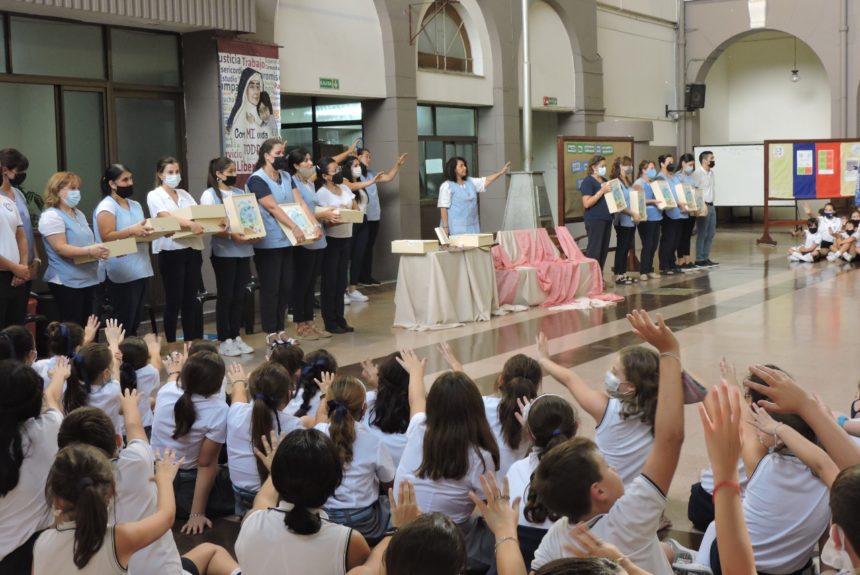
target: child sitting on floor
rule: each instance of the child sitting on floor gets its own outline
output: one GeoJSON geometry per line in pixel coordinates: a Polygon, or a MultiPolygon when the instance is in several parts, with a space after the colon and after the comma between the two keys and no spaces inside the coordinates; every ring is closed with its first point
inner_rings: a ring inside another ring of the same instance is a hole
{"type": "MultiPolygon", "coordinates": [[[[819,231],[819,223],[817,218],[809,218],[807,221],[807,230],[803,231],[804,235],[804,241],[803,245],[795,246],[788,249],[788,260],[797,262],[801,261],[811,263],[820,259],[822,255],[822,237],[819,231]]],[[[802,232],[799,230],[791,234],[796,237],[802,232]]]]}

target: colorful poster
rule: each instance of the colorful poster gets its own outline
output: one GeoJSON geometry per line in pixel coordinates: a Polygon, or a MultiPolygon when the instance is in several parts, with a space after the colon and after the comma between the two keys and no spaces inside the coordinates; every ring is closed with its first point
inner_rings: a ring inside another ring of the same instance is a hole
{"type": "Polygon", "coordinates": [[[774,198],[793,199],[793,177],[792,173],[794,152],[793,144],[788,143],[768,144],[769,165],[768,176],[768,196],[774,198]]]}
{"type": "Polygon", "coordinates": [[[858,174],[860,174],[860,142],[847,142],[841,144],[841,160],[842,179],[840,189],[840,195],[844,197],[849,197],[854,196],[858,181],[858,174]]]}
{"type": "Polygon", "coordinates": [[[280,63],[277,46],[223,39],[218,39],[217,44],[219,63],[219,77],[222,118],[223,154],[235,162],[240,186],[254,170],[260,145],[268,138],[280,136],[280,63]]]}
{"type": "Polygon", "coordinates": [[[606,156],[607,174],[616,156],[628,156],[633,157],[633,139],[623,139],[607,141],[597,141],[584,139],[574,136],[558,136],[557,145],[559,164],[565,168],[559,170],[559,179],[558,218],[560,226],[568,222],[581,221],[584,211],[580,189],[580,185],[587,175],[588,163],[591,158],[596,155],[606,156]]]}
{"type": "Polygon", "coordinates": [[[842,179],[841,170],[836,168],[840,163],[840,158],[841,144],[837,142],[822,142],[816,144],[816,150],[815,154],[817,161],[816,166],[815,191],[815,197],[820,198],[830,198],[839,197],[841,192],[841,183],[842,179]]]}
{"type": "Polygon", "coordinates": [[[813,199],[817,196],[815,188],[816,184],[814,159],[815,153],[815,143],[798,143],[794,145],[794,163],[793,194],[795,198],[808,199],[813,199]]]}
{"type": "Polygon", "coordinates": [[[796,153],[796,175],[800,176],[805,175],[813,175],[814,171],[813,166],[813,149],[798,149],[796,153]]]}

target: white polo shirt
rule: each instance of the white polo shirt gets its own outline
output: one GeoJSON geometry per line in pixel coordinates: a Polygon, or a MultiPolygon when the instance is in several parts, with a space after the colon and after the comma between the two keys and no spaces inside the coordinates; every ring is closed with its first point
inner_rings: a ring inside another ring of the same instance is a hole
{"type": "Polygon", "coordinates": [[[471,446],[467,446],[469,457],[469,469],[461,479],[446,479],[434,480],[427,478],[419,478],[416,474],[423,460],[423,443],[426,430],[426,413],[417,413],[411,419],[407,433],[407,444],[396,472],[395,481],[395,497],[399,492],[399,483],[405,479],[413,483],[418,505],[424,513],[440,512],[446,515],[459,525],[468,521],[474,509],[474,505],[469,498],[469,492],[473,491],[483,498],[483,491],[480,480],[481,474],[495,470],[493,459],[489,452],[481,450],[480,457],[471,446]]]}
{"type": "MultiPolygon", "coordinates": [[[[378,437],[371,433],[363,423],[359,422],[355,424],[355,440],[353,444],[353,460],[344,466],[342,482],[323,506],[327,509],[356,509],[369,507],[379,499],[380,483],[390,483],[394,480],[395,468],[392,458],[388,450],[378,437]]],[[[315,428],[329,436],[330,423],[320,423],[315,428]]]]}
{"type": "MultiPolygon", "coordinates": [[[[320,206],[329,206],[337,208],[342,208],[351,209],[355,195],[346,185],[340,184],[341,195],[336,195],[325,187],[321,187],[316,193],[318,202],[320,206]]],[[[350,238],[352,234],[353,223],[342,223],[325,227],[327,237],[338,238],[350,238]]]]}
{"type": "Polygon", "coordinates": [[[171,449],[176,450],[176,458],[186,458],[180,469],[196,469],[201,447],[205,438],[219,444],[225,444],[227,433],[227,421],[228,405],[217,395],[206,397],[192,393],[192,399],[196,412],[196,418],[189,432],[178,439],[171,438],[176,426],[174,414],[174,406],[183,393],[182,389],[177,386],[176,382],[170,382],[161,387],[157,395],[153,421],[151,443],[155,450],[171,449]]]}
{"type": "Polygon", "coordinates": [[[388,449],[391,455],[395,468],[398,466],[407,442],[407,438],[406,433],[387,433],[372,424],[376,402],[377,390],[369,390],[366,394],[366,410],[364,415],[362,421],[372,433],[378,437],[388,449]]]}
{"type": "MultiPolygon", "coordinates": [[[[147,204],[151,218],[158,217],[159,212],[173,212],[181,208],[197,205],[196,201],[186,190],[176,189],[178,201],[177,204],[163,187],[159,186],[147,194],[147,204]]],[[[203,250],[204,244],[201,236],[190,236],[182,239],[176,240],[171,237],[158,238],[152,242],[152,249],[154,255],[163,250],[169,251],[190,248],[197,250],[203,250]]]]}
{"type": "Polygon", "coordinates": [[[519,525],[527,527],[542,529],[549,529],[553,524],[551,520],[546,520],[542,523],[538,524],[528,521],[524,514],[525,506],[528,499],[528,494],[532,475],[539,464],[538,453],[534,450],[526,457],[513,463],[510,467],[507,473],[507,477],[509,486],[509,493],[512,500],[517,497],[521,497],[521,501],[519,515],[519,525]]]}
{"type": "Polygon", "coordinates": [[[610,398],[603,416],[596,429],[595,441],[606,462],[617,470],[625,485],[633,481],[641,472],[653,446],[654,439],[649,425],[642,422],[640,416],[632,416],[625,419],[621,416],[623,405],[619,399],[610,398]]]}
{"type": "MultiPolygon", "coordinates": [[[[653,575],[673,575],[673,571],[657,537],[657,529],[666,504],[665,495],[645,475],[640,475],[625,487],[625,493],[618,499],[607,513],[596,516],[587,521],[587,525],[597,537],[615,546],[637,566],[653,575]]],[[[566,547],[580,548],[578,542],[569,535],[571,523],[566,516],[554,523],[542,540],[531,564],[531,570],[535,571],[551,561],[572,556],[566,547]]]]}
{"type": "MultiPolygon", "coordinates": [[[[437,207],[442,208],[450,208],[451,204],[451,198],[452,194],[451,187],[452,184],[450,180],[446,180],[440,185],[437,203],[437,207]]],[[[486,191],[486,177],[475,178],[469,177],[466,179],[472,183],[477,193],[481,193],[486,191]]]]}
{"type": "Polygon", "coordinates": [[[53,520],[52,514],[45,496],[45,482],[58,450],[57,436],[63,417],[60,412],[52,409],[44,412],[38,417],[27,420],[21,425],[22,446],[25,456],[20,469],[18,483],[13,489],[0,499],[0,560],[22,545],[35,533],[50,526],[53,520]]]}
{"type": "MultiPolygon", "coordinates": [[[[227,415],[227,429],[226,444],[228,459],[228,468],[232,484],[242,489],[253,492],[259,491],[261,483],[252,444],[251,427],[253,404],[235,402],[230,405],[227,415]]],[[[302,427],[301,421],[297,418],[284,412],[278,412],[281,432],[287,434],[302,427]]],[[[277,432],[278,428],[273,418],[273,429],[277,432]]]]}
{"type": "Polygon", "coordinates": [[[499,405],[502,398],[491,396],[484,396],[483,401],[486,415],[489,425],[498,445],[500,457],[500,468],[496,475],[500,479],[506,475],[511,465],[515,462],[525,457],[529,450],[530,444],[524,432],[520,444],[517,449],[511,448],[506,442],[502,433],[502,427],[499,415],[499,405]]]}
{"type": "MultiPolygon", "coordinates": [[[[120,413],[120,402],[122,395],[121,387],[119,383],[115,381],[109,381],[99,386],[92,385],[90,392],[87,397],[85,402],[87,406],[98,408],[108,415],[112,422],[117,433],[121,433],[123,428],[123,422],[120,413]]],[[[62,392],[65,396],[65,385],[62,392]]]]}
{"type": "Polygon", "coordinates": [[[23,226],[21,218],[16,206],[15,202],[4,195],[0,193],[0,256],[4,257],[14,263],[20,263],[20,256],[16,236],[17,228],[23,226]]]}

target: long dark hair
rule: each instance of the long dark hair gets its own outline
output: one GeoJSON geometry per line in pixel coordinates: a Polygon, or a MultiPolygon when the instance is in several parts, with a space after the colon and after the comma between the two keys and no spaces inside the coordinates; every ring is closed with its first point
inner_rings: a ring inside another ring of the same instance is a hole
{"type": "Polygon", "coordinates": [[[73,512],[75,521],[73,556],[74,563],[79,569],[83,569],[101,548],[107,531],[108,513],[108,503],[114,488],[113,468],[110,461],[101,450],[86,444],[74,444],[59,450],[47,479],[46,492],[48,499],[57,498],[63,502],[62,512],[73,512]]]}
{"type": "Polygon", "coordinates": [[[88,397],[92,390],[92,386],[103,372],[110,368],[114,359],[113,354],[106,344],[90,343],[82,347],[79,352],[75,354],[71,362],[71,373],[66,382],[65,392],[63,396],[63,406],[65,413],[69,413],[78,408],[86,405],[88,397]]]}
{"type": "Polygon", "coordinates": [[[0,497],[4,497],[18,485],[21,466],[25,458],[23,447],[21,429],[25,422],[40,415],[43,401],[43,382],[41,377],[31,368],[17,361],[7,359],[0,361],[0,497]]]}
{"type": "Polygon", "coordinates": [[[296,390],[296,396],[301,393],[302,401],[301,405],[294,415],[298,418],[308,414],[311,406],[311,401],[318,391],[320,391],[319,387],[314,380],[322,378],[322,372],[328,372],[335,373],[338,368],[338,364],[333,355],[324,349],[320,349],[307,354],[301,372],[296,390]]]}
{"type": "Polygon", "coordinates": [[[457,175],[456,173],[457,163],[461,161],[463,162],[467,169],[466,177],[468,177],[468,164],[464,157],[459,156],[455,156],[448,159],[446,163],[445,170],[446,180],[451,181],[457,183],[457,175]]]}
{"type": "Polygon", "coordinates": [[[108,458],[112,458],[117,451],[116,436],[116,430],[110,417],[102,410],[96,407],[86,406],[75,410],[64,417],[57,436],[57,444],[60,449],[75,443],[83,443],[100,449],[108,458]]]}
{"type": "Polygon", "coordinates": [[[515,416],[519,410],[517,399],[525,396],[532,400],[536,397],[541,383],[543,374],[539,363],[529,356],[522,354],[516,354],[508,359],[504,364],[500,378],[499,390],[501,398],[498,408],[498,413],[502,430],[502,436],[506,444],[515,450],[519,448],[522,438],[522,428],[515,416]]]}
{"type": "Polygon", "coordinates": [[[343,471],[337,448],[330,438],[320,431],[313,429],[298,429],[287,435],[280,444],[274,456],[271,468],[272,482],[281,499],[293,505],[293,508],[284,514],[284,522],[287,529],[299,535],[311,535],[320,531],[321,523],[320,515],[310,510],[321,508],[341,483],[343,471]]]}
{"type": "Polygon", "coordinates": [[[5,359],[10,359],[25,363],[35,348],[35,343],[32,335],[25,327],[18,325],[12,325],[0,331],[0,360],[5,359]]]}
{"type": "Polygon", "coordinates": [[[438,377],[428,393],[426,406],[427,424],[423,445],[422,463],[416,473],[418,477],[434,480],[463,478],[469,470],[469,454],[471,449],[483,460],[481,449],[486,450],[491,455],[495,470],[499,469],[499,449],[486,417],[480,392],[472,380],[463,372],[446,372],[438,377]]]}
{"type": "Polygon", "coordinates": [[[82,345],[84,337],[84,331],[78,324],[71,322],[61,322],[55,321],[48,324],[45,333],[48,340],[49,353],[53,356],[61,356],[72,357],[78,347],[82,345]]]}
{"type": "Polygon", "coordinates": [[[397,360],[399,353],[393,353],[379,366],[378,383],[378,388],[375,402],[370,415],[370,423],[385,433],[393,433],[404,434],[408,428],[410,417],[408,394],[408,386],[409,376],[397,360]]]}
{"type": "Polygon", "coordinates": [[[384,562],[387,573],[417,575],[459,575],[465,572],[466,560],[466,548],[462,532],[450,518],[441,513],[427,513],[421,515],[397,531],[392,538],[384,556],[384,562]]]}
{"type": "Polygon", "coordinates": [[[288,154],[288,163],[287,170],[290,175],[294,175],[298,172],[295,166],[304,162],[305,158],[310,155],[310,152],[304,148],[293,148],[288,154]]]}
{"type": "Polygon", "coordinates": [[[626,377],[635,387],[636,392],[629,397],[622,398],[622,409],[620,415],[625,420],[632,417],[639,417],[640,421],[648,425],[653,435],[657,404],[657,398],[659,379],[659,357],[656,352],[646,347],[637,345],[623,348],[618,354],[626,377]]]}
{"type": "MultiPolygon", "coordinates": [[[[318,190],[325,185],[324,175],[328,175],[328,166],[333,163],[337,164],[334,159],[328,156],[326,156],[319,159],[315,166],[317,174],[317,177],[315,181],[315,188],[318,190]]],[[[341,170],[340,166],[337,167],[341,170]]]]}
{"type": "MultiPolygon", "coordinates": [[[[268,362],[258,366],[249,376],[249,385],[250,401],[252,406],[251,423],[251,431],[252,445],[262,452],[263,448],[262,437],[268,437],[275,428],[280,436],[281,431],[280,414],[282,409],[288,402],[292,392],[292,380],[289,373],[281,364],[274,362],[268,362]]],[[[269,473],[263,464],[257,459],[257,469],[262,484],[268,477],[269,473]]]]}
{"type": "MultiPolygon", "coordinates": [[[[527,426],[534,440],[534,447],[539,460],[543,458],[546,453],[576,435],[579,423],[574,410],[570,403],[560,397],[552,395],[546,395],[538,397],[531,405],[527,414],[527,426]]],[[[529,488],[524,509],[524,515],[528,521],[539,524],[549,519],[553,521],[558,520],[558,516],[552,513],[539,502],[535,490],[529,488]]]]}
{"type": "Polygon", "coordinates": [[[289,374],[293,384],[295,384],[296,374],[303,366],[304,352],[300,346],[283,344],[284,345],[275,345],[270,352],[269,362],[273,363],[277,363],[283,366],[289,374]]]}
{"type": "MultiPolygon", "coordinates": [[[[795,414],[789,413],[771,413],[773,419],[790,427],[796,431],[807,440],[814,444],[818,444],[818,439],[814,431],[803,418],[795,414]]],[[[755,390],[749,389],[749,395],[753,403],[763,400],[769,400],[765,395],[755,390]]],[[[757,375],[752,373],[748,375],[748,379],[761,385],[768,386],[766,382],[757,375]]],[[[773,364],[765,364],[768,368],[785,373],[785,370],[773,364]]],[[[784,445],[775,449],[779,452],[787,451],[787,447],[784,445]]]]}
{"type": "Polygon", "coordinates": [[[260,75],[261,79],[261,93],[263,90],[262,77],[262,73],[250,67],[246,67],[241,73],[237,88],[237,96],[227,122],[226,129],[229,132],[233,125],[236,115],[244,102],[247,84],[251,77],[256,74],[260,75]]]}
{"type": "Polygon", "coordinates": [[[341,462],[345,466],[351,463],[353,459],[353,447],[356,437],[355,423],[360,421],[363,414],[363,409],[365,405],[366,393],[363,383],[354,377],[348,376],[339,376],[331,385],[326,395],[327,404],[329,415],[329,435],[337,447],[341,462]]]}
{"type": "Polygon", "coordinates": [[[150,360],[149,348],[144,340],[139,337],[133,336],[125,338],[120,344],[119,348],[122,354],[122,361],[120,365],[120,384],[123,391],[137,388],[137,371],[147,365],[150,360]]]}
{"type": "Polygon", "coordinates": [[[114,182],[121,177],[123,173],[131,173],[131,170],[124,165],[119,163],[108,165],[105,170],[103,176],[100,181],[100,189],[103,196],[110,196],[113,190],[112,190],[108,182],[114,182]]]}
{"type": "Polygon", "coordinates": [[[232,160],[226,157],[219,157],[213,159],[210,161],[207,173],[207,185],[213,189],[219,200],[223,203],[223,196],[219,184],[216,172],[223,172],[231,166],[236,164],[232,160]]]}
{"type": "Polygon", "coordinates": [[[186,361],[179,376],[179,380],[183,393],[174,405],[175,430],[171,437],[176,440],[190,432],[197,417],[192,398],[193,393],[209,397],[220,390],[225,372],[225,365],[220,355],[216,353],[207,351],[202,351],[190,355],[186,361]]]}
{"type": "Polygon", "coordinates": [[[684,163],[695,162],[695,157],[689,153],[685,153],[680,156],[676,166],[675,174],[676,173],[682,172],[684,163]]]}

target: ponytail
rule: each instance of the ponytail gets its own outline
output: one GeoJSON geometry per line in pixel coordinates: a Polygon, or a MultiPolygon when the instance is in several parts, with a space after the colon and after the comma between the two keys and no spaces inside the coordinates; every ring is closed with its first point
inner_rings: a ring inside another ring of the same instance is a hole
{"type": "Polygon", "coordinates": [[[71,365],[71,373],[66,383],[66,387],[63,399],[63,407],[66,414],[87,404],[88,397],[92,390],[92,386],[95,381],[104,370],[109,369],[113,360],[113,355],[108,346],[104,344],[90,343],[81,348],[80,352],[73,354],[71,365]]]}
{"type": "Polygon", "coordinates": [[[2,360],[0,364],[0,497],[4,497],[18,485],[20,477],[20,469],[25,458],[21,428],[25,422],[40,415],[43,401],[43,386],[42,379],[33,369],[13,360],[2,360]]]}
{"type": "Polygon", "coordinates": [[[502,383],[499,389],[502,397],[498,407],[498,414],[501,426],[501,433],[504,441],[512,450],[517,450],[522,442],[522,426],[517,419],[516,416],[519,411],[518,399],[524,397],[534,399],[537,395],[537,388],[533,382],[523,377],[515,377],[502,383]]]}
{"type": "Polygon", "coordinates": [[[30,354],[35,350],[35,343],[32,335],[25,327],[18,325],[12,325],[0,331],[0,360],[5,359],[12,359],[24,363],[28,361],[30,354]]]}
{"type": "Polygon", "coordinates": [[[176,440],[188,434],[197,418],[196,410],[193,403],[192,397],[192,393],[186,389],[174,405],[175,430],[171,437],[176,440]]]}
{"type": "Polygon", "coordinates": [[[46,486],[46,496],[60,500],[62,511],[74,512],[75,520],[75,530],[73,550],[73,560],[78,569],[83,569],[101,548],[107,533],[108,511],[108,502],[113,490],[114,482],[112,465],[103,452],[93,446],[77,443],[66,447],[58,452],[49,474],[46,486]]]}
{"type": "Polygon", "coordinates": [[[83,344],[84,332],[80,325],[69,322],[55,322],[50,323],[45,330],[45,334],[48,340],[49,351],[52,356],[65,356],[71,358],[74,354],[77,348],[83,344]]]}
{"type": "Polygon", "coordinates": [[[319,532],[321,525],[321,521],[318,510],[312,510],[306,507],[294,505],[291,509],[286,512],[284,518],[284,523],[288,530],[300,535],[311,535],[319,532]]]}
{"type": "Polygon", "coordinates": [[[349,376],[341,376],[335,380],[329,388],[327,396],[332,397],[327,403],[330,423],[329,428],[329,435],[336,446],[342,465],[346,466],[353,461],[353,448],[356,437],[356,421],[361,419],[365,405],[366,393],[363,383],[356,378],[349,376]]]}
{"type": "Polygon", "coordinates": [[[184,392],[174,405],[174,414],[175,428],[172,438],[176,440],[188,434],[191,430],[197,418],[197,414],[192,399],[193,393],[207,397],[219,392],[225,373],[225,366],[223,360],[219,354],[209,351],[199,351],[190,355],[186,361],[179,376],[178,384],[184,392]]]}
{"type": "Polygon", "coordinates": [[[137,388],[137,370],[143,368],[150,361],[150,355],[148,347],[145,341],[141,338],[134,336],[123,340],[119,347],[123,358],[120,368],[120,384],[123,392],[127,389],[132,390],[137,388]]]}
{"type": "Polygon", "coordinates": [[[296,393],[301,389],[302,395],[302,403],[300,407],[294,415],[297,417],[303,417],[309,413],[313,397],[320,391],[319,387],[314,380],[322,377],[322,372],[329,372],[333,373],[337,371],[338,365],[336,360],[327,350],[321,349],[310,353],[305,356],[305,362],[302,368],[296,393]]]}

